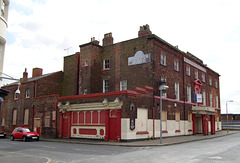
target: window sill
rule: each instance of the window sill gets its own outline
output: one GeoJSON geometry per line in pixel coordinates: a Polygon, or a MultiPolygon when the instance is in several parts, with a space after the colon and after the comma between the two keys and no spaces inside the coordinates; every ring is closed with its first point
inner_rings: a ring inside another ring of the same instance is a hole
{"type": "Polygon", "coordinates": [[[177,133],[181,132],[181,130],[175,130],[175,133],[177,133]]]}
{"type": "Polygon", "coordinates": [[[11,126],[16,126],[16,124],[11,124],[11,126]]]}
{"type": "Polygon", "coordinates": [[[13,101],[18,101],[20,99],[13,99],[13,101]]]}
{"type": "Polygon", "coordinates": [[[26,99],[30,99],[30,97],[25,97],[27,98],[23,98],[26,99]]]}
{"type": "Polygon", "coordinates": [[[162,133],[168,133],[168,131],[167,130],[163,130],[162,133]]]}
{"type": "Polygon", "coordinates": [[[138,135],[146,134],[150,134],[149,133],[148,131],[139,131],[135,133],[138,135]]]}
{"type": "Polygon", "coordinates": [[[88,67],[88,65],[84,65],[83,67],[88,67]]]}
{"type": "Polygon", "coordinates": [[[194,130],[190,129],[189,128],[188,132],[192,132],[194,130]]]}
{"type": "Polygon", "coordinates": [[[102,71],[109,71],[111,69],[109,68],[105,69],[102,69],[102,71]]]}

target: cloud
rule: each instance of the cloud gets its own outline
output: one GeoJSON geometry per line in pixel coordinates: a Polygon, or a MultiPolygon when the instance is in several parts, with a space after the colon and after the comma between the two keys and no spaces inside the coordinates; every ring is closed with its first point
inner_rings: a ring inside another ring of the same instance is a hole
{"type": "Polygon", "coordinates": [[[81,0],[11,0],[9,14],[7,38],[7,44],[5,54],[4,72],[9,75],[20,78],[25,68],[27,68],[31,77],[31,69],[35,67],[42,67],[44,73],[57,71],[63,69],[63,57],[79,51],[79,45],[89,42],[91,37],[96,37],[101,43],[104,33],[113,32],[114,42],[118,42],[136,38],[138,34],[139,26],[149,24],[152,32],[173,45],[178,45],[181,51],[190,52],[199,58],[212,69],[220,74],[220,84],[222,108],[225,108],[225,103],[227,99],[234,98],[238,99],[237,95],[240,88],[238,83],[240,77],[236,75],[236,65],[238,65],[240,50],[239,33],[240,21],[237,21],[240,14],[239,5],[239,0],[225,1],[214,0],[210,1],[204,0],[198,2],[190,0],[171,0],[167,1],[161,0],[124,0],[120,1],[104,0],[93,0],[89,1],[81,0]],[[68,51],[63,49],[71,47],[68,51]]]}

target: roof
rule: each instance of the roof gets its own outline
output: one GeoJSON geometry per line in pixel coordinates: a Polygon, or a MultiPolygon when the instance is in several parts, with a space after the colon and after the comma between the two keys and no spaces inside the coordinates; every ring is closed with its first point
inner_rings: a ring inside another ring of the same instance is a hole
{"type": "MultiPolygon", "coordinates": [[[[61,72],[62,71],[57,71],[59,72],[55,72],[46,74],[32,78],[28,78],[28,80],[24,82],[20,82],[22,83],[26,83],[36,81],[38,80],[46,77],[56,73],[61,72]]],[[[9,84],[8,84],[2,87],[10,86],[18,84],[18,82],[14,82],[9,84]]]]}

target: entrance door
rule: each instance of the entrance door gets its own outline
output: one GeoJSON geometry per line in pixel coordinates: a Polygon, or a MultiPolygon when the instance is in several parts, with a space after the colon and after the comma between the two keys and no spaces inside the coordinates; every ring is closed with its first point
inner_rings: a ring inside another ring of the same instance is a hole
{"type": "Polygon", "coordinates": [[[69,117],[68,116],[64,114],[63,117],[63,123],[61,124],[63,124],[62,128],[63,126],[62,131],[63,131],[62,136],[64,138],[69,138],[68,134],[69,135],[68,131],[69,133],[69,117]]]}
{"type": "Polygon", "coordinates": [[[121,114],[117,114],[117,111],[116,110],[112,110],[110,114],[109,123],[109,140],[113,140],[120,141],[121,137],[121,116],[120,118],[121,114]]]}
{"type": "Polygon", "coordinates": [[[200,115],[195,115],[195,124],[196,132],[197,134],[202,133],[203,133],[202,130],[202,116],[200,115]]]}
{"type": "Polygon", "coordinates": [[[38,133],[40,136],[41,132],[41,119],[39,118],[34,118],[34,131],[38,133]]]}

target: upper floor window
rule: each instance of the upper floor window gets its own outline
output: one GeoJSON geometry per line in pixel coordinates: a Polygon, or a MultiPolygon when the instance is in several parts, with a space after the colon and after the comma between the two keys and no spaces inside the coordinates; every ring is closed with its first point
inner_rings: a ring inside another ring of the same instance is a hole
{"type": "Polygon", "coordinates": [[[212,79],[210,77],[209,81],[209,85],[212,86],[212,79]]]}
{"type": "Polygon", "coordinates": [[[215,81],[215,88],[218,88],[218,83],[219,82],[215,81]]]}
{"type": "Polygon", "coordinates": [[[103,93],[108,92],[109,92],[109,80],[103,80],[103,93]]]}
{"type": "Polygon", "coordinates": [[[120,81],[120,91],[127,90],[127,80],[122,80],[124,81],[120,81]]]}
{"type": "Polygon", "coordinates": [[[190,66],[186,66],[186,75],[189,76],[190,76],[190,66]]]}
{"type": "Polygon", "coordinates": [[[176,100],[180,100],[179,89],[179,83],[175,83],[175,92],[176,100]]]}
{"type": "Polygon", "coordinates": [[[202,73],[202,82],[205,82],[205,75],[206,74],[202,73]]]}
{"type": "Polygon", "coordinates": [[[216,97],[216,106],[215,104],[216,108],[219,108],[218,97],[217,95],[216,97]]]}
{"type": "Polygon", "coordinates": [[[109,64],[109,60],[107,59],[103,61],[103,69],[109,69],[110,68],[109,64]]]}
{"type": "Polygon", "coordinates": [[[191,86],[187,86],[187,102],[191,102],[191,86]]]}
{"type": "MultiPolygon", "coordinates": [[[[167,95],[167,90],[166,88],[163,92],[162,90],[162,97],[165,97],[166,99],[167,95]]],[[[161,81],[166,83],[167,82],[166,79],[167,78],[161,77],[161,81]]]]}
{"type": "Polygon", "coordinates": [[[210,105],[212,108],[213,104],[212,101],[213,103],[212,95],[213,94],[209,94],[210,105]]]}
{"type": "Polygon", "coordinates": [[[174,69],[175,71],[179,71],[179,62],[178,61],[174,61],[174,69]]]}
{"type": "Polygon", "coordinates": [[[19,98],[19,94],[18,93],[14,93],[14,98],[15,100],[19,98]]]}
{"type": "Polygon", "coordinates": [[[25,98],[30,98],[30,89],[26,89],[25,92],[25,98]]]}
{"type": "Polygon", "coordinates": [[[167,66],[166,65],[166,55],[162,54],[161,55],[161,65],[167,66]]]}
{"type": "Polygon", "coordinates": [[[88,60],[85,60],[84,65],[84,67],[87,67],[88,65],[88,60]]]}
{"type": "Polygon", "coordinates": [[[205,107],[206,103],[206,94],[204,90],[202,93],[202,100],[203,98],[202,102],[204,103],[202,103],[205,107]]]}
{"type": "Polygon", "coordinates": [[[195,70],[195,79],[198,79],[198,72],[199,71],[195,70]]]}

